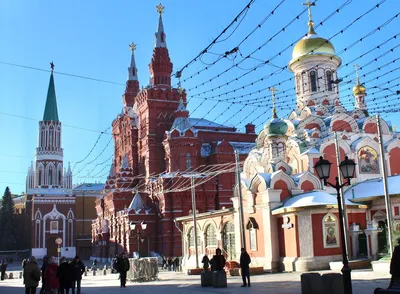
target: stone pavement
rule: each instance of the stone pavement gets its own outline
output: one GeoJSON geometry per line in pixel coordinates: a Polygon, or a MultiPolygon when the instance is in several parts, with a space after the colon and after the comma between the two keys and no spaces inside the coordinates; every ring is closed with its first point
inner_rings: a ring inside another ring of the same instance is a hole
{"type": "MultiPolygon", "coordinates": [[[[268,293],[291,294],[301,294],[300,277],[301,273],[281,273],[267,274],[251,277],[252,281],[252,288],[241,288],[241,277],[228,277],[228,288],[218,289],[212,288],[202,288],[200,285],[200,276],[189,276],[182,273],[178,273],[162,271],[159,275],[160,281],[145,283],[128,283],[126,288],[119,288],[118,274],[114,274],[105,276],[88,276],[83,278],[82,285],[82,294],[98,294],[100,289],[102,293],[118,293],[134,292],[146,294],[149,293],[154,294],[158,293],[169,294],[202,293],[200,292],[217,293],[268,293]]],[[[352,272],[354,294],[365,294],[372,293],[376,287],[386,288],[389,283],[390,275],[385,273],[377,273],[370,270],[357,270],[352,272]]],[[[12,294],[23,293],[22,279],[0,281],[0,294],[12,294]]],[[[332,271],[321,271],[321,273],[326,273],[332,271]]]]}

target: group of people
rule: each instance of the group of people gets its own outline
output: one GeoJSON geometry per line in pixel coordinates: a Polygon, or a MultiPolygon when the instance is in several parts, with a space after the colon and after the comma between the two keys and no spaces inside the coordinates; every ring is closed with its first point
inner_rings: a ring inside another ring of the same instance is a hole
{"type": "MultiPolygon", "coordinates": [[[[217,248],[216,253],[211,260],[208,258],[207,254],[203,256],[202,260],[204,271],[208,271],[211,264],[211,271],[221,271],[225,268],[226,260],[222,253],[221,249],[217,248]]],[[[240,263],[242,278],[243,283],[241,287],[251,287],[250,280],[250,267],[251,259],[249,255],[244,248],[241,248],[240,263]]]]}
{"type": "Polygon", "coordinates": [[[42,279],[42,285],[40,294],[69,294],[70,289],[72,290],[72,294],[75,294],[75,289],[77,294],[80,294],[82,276],[85,271],[85,266],[78,256],[74,256],[76,257],[71,261],[69,263],[65,257],[61,257],[58,265],[55,257],[43,257],[43,264],[41,268],[39,268],[36,258],[32,257],[24,262],[23,263],[23,281],[25,285],[25,294],[35,294],[40,281],[42,279]]]}
{"type": "Polygon", "coordinates": [[[162,269],[168,269],[168,271],[179,271],[180,265],[180,258],[178,257],[167,257],[169,258],[163,257],[163,260],[162,269]]]}

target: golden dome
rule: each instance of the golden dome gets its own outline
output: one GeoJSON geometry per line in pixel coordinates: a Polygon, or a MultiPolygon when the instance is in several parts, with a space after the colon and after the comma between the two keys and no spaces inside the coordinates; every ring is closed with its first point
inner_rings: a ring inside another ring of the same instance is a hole
{"type": "Polygon", "coordinates": [[[365,86],[361,84],[358,84],[353,87],[353,94],[356,95],[366,95],[366,90],[365,86]]]}
{"type": "Polygon", "coordinates": [[[333,46],[330,41],[320,37],[315,34],[308,34],[299,41],[295,46],[292,53],[292,59],[296,59],[302,56],[310,54],[328,54],[335,55],[335,50],[333,46]]]}

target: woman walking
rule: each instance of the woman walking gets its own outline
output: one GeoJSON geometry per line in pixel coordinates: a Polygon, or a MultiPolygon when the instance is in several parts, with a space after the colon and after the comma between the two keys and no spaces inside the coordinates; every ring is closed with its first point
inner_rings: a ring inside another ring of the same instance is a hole
{"type": "Polygon", "coordinates": [[[27,262],[23,270],[23,276],[25,287],[25,293],[28,294],[36,294],[36,290],[38,286],[40,279],[40,270],[37,264],[36,259],[35,257],[31,257],[29,261],[30,262],[27,262]]]}

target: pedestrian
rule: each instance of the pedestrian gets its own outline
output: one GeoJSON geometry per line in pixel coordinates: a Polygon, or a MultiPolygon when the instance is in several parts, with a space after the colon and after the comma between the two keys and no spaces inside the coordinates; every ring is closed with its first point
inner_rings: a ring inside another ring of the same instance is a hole
{"type": "Polygon", "coordinates": [[[168,257],[168,271],[171,271],[172,267],[172,257],[168,257]]]}
{"type": "Polygon", "coordinates": [[[77,288],[77,294],[80,294],[81,290],[81,284],[82,276],[85,271],[85,266],[81,260],[80,260],[79,256],[75,256],[74,260],[71,263],[71,268],[72,274],[71,272],[72,282],[72,294],[75,294],[75,288],[77,288]]]}
{"type": "Polygon", "coordinates": [[[128,272],[130,268],[130,264],[129,260],[126,256],[125,253],[122,253],[117,262],[118,264],[118,271],[120,274],[120,286],[121,288],[125,288],[126,287],[126,283],[127,273],[128,272]]]}
{"type": "Polygon", "coordinates": [[[5,278],[5,276],[7,268],[7,262],[4,260],[3,260],[0,266],[1,278],[1,280],[2,282],[5,278]]]}
{"type": "Polygon", "coordinates": [[[166,269],[167,267],[167,261],[164,255],[162,258],[162,269],[166,269]]]}
{"type": "Polygon", "coordinates": [[[215,271],[222,271],[225,266],[226,261],[224,256],[220,253],[222,253],[221,249],[217,248],[216,251],[216,255],[213,256],[213,260],[215,268],[215,271]]]}
{"type": "Polygon", "coordinates": [[[174,263],[175,271],[175,272],[179,271],[180,264],[180,260],[179,257],[175,257],[174,263]]]}
{"type": "Polygon", "coordinates": [[[389,288],[398,287],[400,286],[400,238],[397,239],[398,244],[395,248],[392,255],[390,266],[391,281],[390,282],[389,288]]]}
{"type": "Polygon", "coordinates": [[[69,294],[69,291],[72,287],[72,267],[70,263],[68,263],[65,257],[61,257],[60,262],[60,264],[58,268],[57,276],[59,280],[60,288],[60,293],[63,294],[69,294]]]}
{"type": "Polygon", "coordinates": [[[40,294],[44,294],[46,289],[46,280],[44,275],[48,264],[48,258],[49,257],[45,256],[43,258],[43,263],[41,268],[42,280],[42,286],[40,292],[40,294]]]}
{"type": "Polygon", "coordinates": [[[245,248],[241,248],[240,263],[242,277],[243,285],[240,287],[246,287],[246,286],[250,287],[251,286],[250,281],[250,273],[249,266],[251,262],[251,260],[249,255],[246,251],[245,248]],[[246,280],[247,277],[247,282],[246,280]]]}
{"type": "Polygon", "coordinates": [[[27,262],[23,270],[23,276],[25,287],[25,293],[28,294],[35,294],[37,288],[39,284],[41,273],[39,267],[38,268],[36,257],[32,256],[29,261],[30,262],[27,262]]]}
{"type": "Polygon", "coordinates": [[[210,261],[207,255],[208,254],[205,254],[202,259],[203,267],[204,270],[207,271],[208,271],[209,267],[210,261]]]}
{"type": "Polygon", "coordinates": [[[48,259],[48,263],[45,270],[44,276],[46,280],[45,289],[46,287],[46,294],[58,294],[59,284],[59,280],[57,276],[58,270],[58,265],[56,264],[56,260],[53,256],[48,259]]]}

